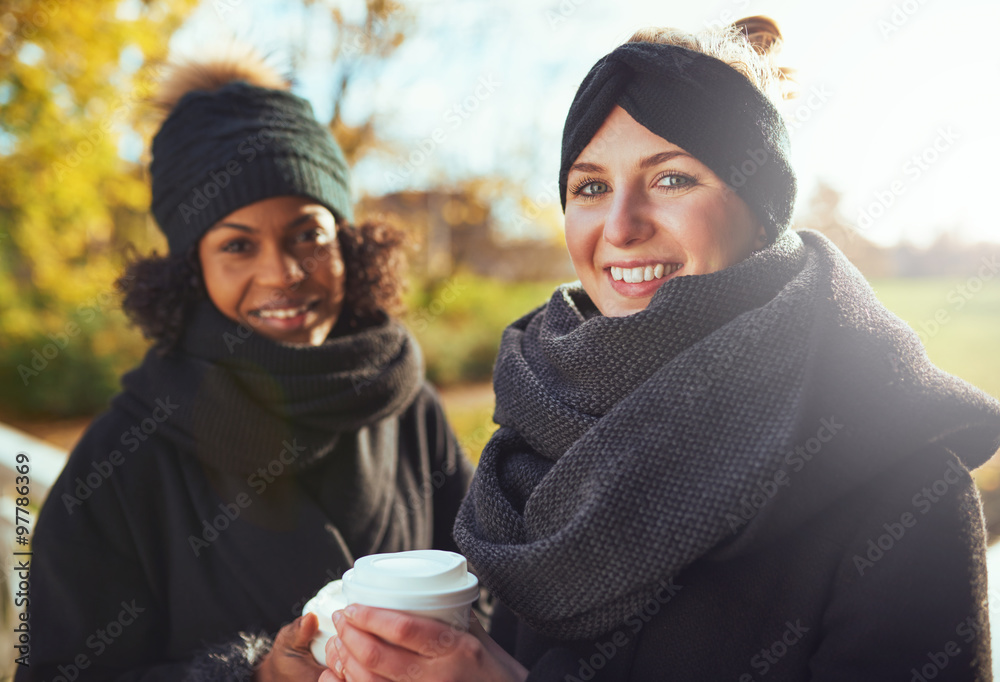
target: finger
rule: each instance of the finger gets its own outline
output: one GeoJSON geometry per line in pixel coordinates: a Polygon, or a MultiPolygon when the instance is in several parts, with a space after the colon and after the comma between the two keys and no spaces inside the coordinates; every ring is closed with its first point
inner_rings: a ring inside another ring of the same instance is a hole
{"type": "Polygon", "coordinates": [[[342,672],[344,679],[350,682],[395,682],[402,679],[409,679],[411,678],[398,676],[397,677],[387,678],[376,672],[366,669],[358,663],[355,659],[348,657],[348,662],[342,672]]]}
{"type": "Polygon", "coordinates": [[[296,619],[279,630],[269,655],[277,655],[279,660],[275,665],[282,666],[294,665],[307,667],[314,670],[317,676],[325,668],[315,660],[311,650],[311,640],[318,630],[318,622],[314,614],[309,614],[296,619]]]}
{"type": "Polygon", "coordinates": [[[331,637],[326,641],[324,649],[325,651],[325,659],[327,667],[335,672],[337,676],[343,679],[342,666],[339,653],[335,645],[338,639],[336,635],[331,637]]]}
{"type": "Polygon", "coordinates": [[[312,641],[319,629],[317,616],[310,612],[301,617],[296,620],[297,629],[293,634],[293,648],[302,649],[309,649],[312,641]]]}
{"type": "Polygon", "coordinates": [[[407,650],[396,646],[352,625],[345,620],[338,627],[338,635],[334,640],[334,647],[346,677],[353,682],[361,682],[371,679],[389,678],[393,680],[405,678],[418,660],[426,660],[407,650]]]}
{"type": "Polygon", "coordinates": [[[417,654],[428,656],[434,655],[426,653],[430,643],[437,643],[447,638],[453,640],[455,635],[454,628],[437,620],[396,611],[353,604],[333,615],[339,631],[338,614],[342,613],[344,617],[340,621],[367,632],[391,644],[417,654]]]}

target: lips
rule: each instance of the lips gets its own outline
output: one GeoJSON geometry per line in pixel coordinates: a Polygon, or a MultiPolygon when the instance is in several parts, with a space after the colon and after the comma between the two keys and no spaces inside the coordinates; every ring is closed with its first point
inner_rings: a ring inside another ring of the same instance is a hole
{"type": "Polygon", "coordinates": [[[681,263],[658,263],[651,265],[628,267],[611,266],[610,270],[612,277],[615,281],[624,281],[627,283],[637,283],[645,281],[650,281],[668,276],[682,267],[681,263]]]}
{"type": "Polygon", "coordinates": [[[604,269],[611,287],[620,295],[630,298],[642,298],[651,296],[663,283],[674,276],[683,269],[683,264],[663,261],[658,262],[650,261],[648,262],[631,262],[609,265],[604,269]]]}
{"type": "Polygon", "coordinates": [[[281,330],[291,330],[302,326],[308,313],[318,307],[320,303],[319,298],[312,301],[276,301],[248,312],[249,316],[257,320],[262,324],[281,330]]]}

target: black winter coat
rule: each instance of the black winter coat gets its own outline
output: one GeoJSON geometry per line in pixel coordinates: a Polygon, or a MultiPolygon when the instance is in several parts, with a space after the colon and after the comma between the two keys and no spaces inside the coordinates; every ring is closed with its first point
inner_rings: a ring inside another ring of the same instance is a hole
{"type": "MultiPolygon", "coordinates": [[[[434,393],[425,385],[401,415],[341,437],[334,453],[293,477],[260,473],[245,482],[204,469],[197,459],[152,432],[131,454],[123,446],[122,434],[131,434],[135,419],[114,408],[97,419],[77,445],[41,511],[33,546],[30,613],[32,632],[30,668],[20,666],[17,679],[66,679],[183,680],[193,659],[219,643],[232,642],[240,632],[266,635],[256,646],[266,652],[268,636],[301,614],[302,605],[329,580],[338,579],[359,555],[423,548],[455,549],[449,532],[471,476],[471,466],[462,455],[434,393]],[[358,505],[374,505],[376,523],[362,527],[355,521],[358,505]],[[395,486],[380,485],[376,480],[389,460],[396,460],[395,486]],[[109,451],[126,451],[122,462],[109,461],[109,451]],[[365,490],[380,490],[376,499],[365,490]]],[[[275,463],[293,458],[297,446],[293,441],[275,455],[275,463]]]]}
{"type": "Polygon", "coordinates": [[[906,459],[830,507],[802,519],[794,529],[755,551],[722,560],[706,557],[688,567],[637,615],[615,630],[592,641],[559,642],[536,633],[501,604],[496,606],[490,634],[530,670],[531,682],[627,681],[832,682],[922,682],[926,680],[983,681],[992,679],[984,553],[984,527],[978,492],[967,470],[949,450],[935,446],[906,459]]]}

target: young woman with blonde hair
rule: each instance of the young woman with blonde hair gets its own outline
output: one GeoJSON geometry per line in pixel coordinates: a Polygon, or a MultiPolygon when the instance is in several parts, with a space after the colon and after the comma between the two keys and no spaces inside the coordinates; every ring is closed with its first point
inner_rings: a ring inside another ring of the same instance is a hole
{"type": "Polygon", "coordinates": [[[547,304],[513,323],[504,334],[494,373],[499,429],[487,445],[455,526],[455,541],[498,602],[490,633],[453,634],[438,623],[390,611],[354,606],[336,614],[340,639],[327,646],[329,673],[356,682],[408,679],[578,681],[582,680],[789,681],[990,680],[983,520],[971,469],[983,464],[1000,446],[1000,403],[930,364],[915,333],[882,306],[858,271],[821,234],[790,231],[797,182],[789,161],[788,133],[773,96],[779,85],[765,53],[779,38],[774,22],[757,17],[728,32],[691,36],[670,30],[642,31],[596,63],[578,90],[564,128],[560,179],[568,250],[581,283],[559,288],[547,304]]]}

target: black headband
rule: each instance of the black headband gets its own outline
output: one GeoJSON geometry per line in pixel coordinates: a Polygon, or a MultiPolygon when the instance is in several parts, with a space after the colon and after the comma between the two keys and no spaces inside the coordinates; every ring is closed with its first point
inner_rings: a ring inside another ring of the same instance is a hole
{"type": "Polygon", "coordinates": [[[236,80],[214,91],[190,91],[181,99],[154,138],[152,148],[152,210],[173,254],[178,253],[197,243],[206,230],[223,217],[244,206],[266,198],[285,195],[307,196],[328,207],[335,216],[349,221],[352,217],[348,167],[341,151],[330,131],[315,119],[310,103],[292,93],[255,86],[236,80]]]}
{"type": "Polygon", "coordinates": [[[633,119],[652,132],[687,151],[711,169],[745,201],[763,225],[771,242],[789,227],[796,194],[796,179],[790,165],[788,132],[780,114],[768,98],[744,76],[721,60],[678,46],[644,42],[622,44],[595,64],[578,90],[564,125],[559,183],[562,205],[565,211],[569,169],[616,105],[621,106],[633,119]]]}

